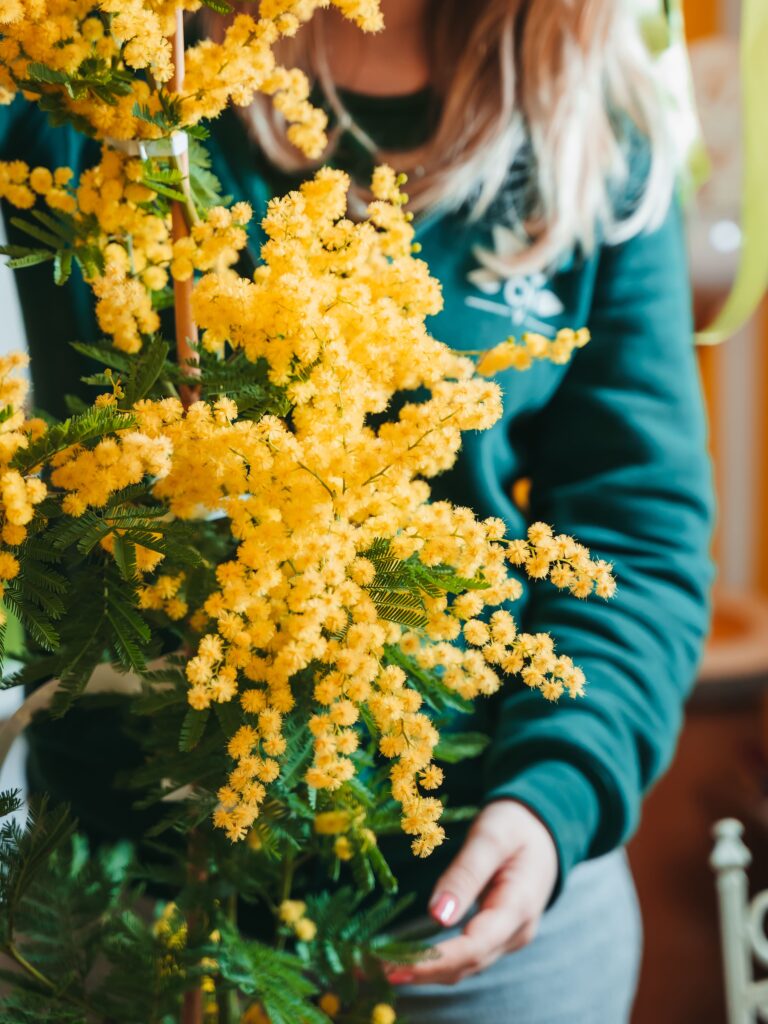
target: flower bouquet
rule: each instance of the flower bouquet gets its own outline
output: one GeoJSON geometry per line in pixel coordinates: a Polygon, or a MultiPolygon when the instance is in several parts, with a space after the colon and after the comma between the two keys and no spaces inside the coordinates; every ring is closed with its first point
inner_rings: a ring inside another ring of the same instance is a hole
{"type": "MultiPolygon", "coordinates": [[[[24,828],[7,816],[0,835],[0,947],[5,955],[0,1022],[235,1022],[389,1024],[396,1019],[384,968],[425,954],[386,933],[405,906],[378,839],[403,829],[417,857],[427,857],[443,840],[440,764],[481,753],[486,737],[457,731],[456,718],[512,675],[550,700],[583,694],[584,674],[543,635],[521,632],[507,606],[521,594],[521,572],[582,596],[612,594],[611,567],[543,524],[533,524],[526,539],[507,538],[504,523],[430,497],[429,480],[454,464],[464,431],[489,429],[499,417],[501,397],[492,373],[546,359],[562,362],[589,339],[585,330],[508,340],[487,353],[457,353],[430,336],[424,321],[441,308],[440,288],[417,253],[402,179],[386,166],[375,170],[366,217],[347,216],[347,176],[328,168],[266,209],[261,260],[252,277],[237,271],[253,210],[223,201],[205,158],[205,121],[261,92],[272,97],[293,143],[315,157],[324,151],[324,115],[310,106],[305,76],[277,64],[272,48],[329,0],[262,0],[258,16],[230,15],[223,0],[208,3],[229,22],[221,40],[184,45],[182,13],[201,6],[194,0],[5,0],[0,7],[0,82],[6,101],[33,103],[102,143],[100,160],[75,179],[69,168],[0,163],[0,191],[30,243],[3,247],[14,268],[50,262],[58,284],[79,273],[92,291],[103,342],[74,347],[93,362],[91,405],[75,399],[65,422],[27,414],[20,356],[0,362],[0,573],[3,606],[25,629],[23,667],[4,684],[25,684],[32,710],[58,719],[76,702],[87,709],[96,689],[126,693],[144,761],[125,783],[154,820],[139,844],[91,850],[66,809],[36,797],[24,828]],[[176,353],[163,335],[162,311],[174,310],[176,353]]],[[[376,0],[332,0],[365,31],[382,27],[376,0]]],[[[4,816],[19,808],[18,797],[2,797],[4,816]]]]}

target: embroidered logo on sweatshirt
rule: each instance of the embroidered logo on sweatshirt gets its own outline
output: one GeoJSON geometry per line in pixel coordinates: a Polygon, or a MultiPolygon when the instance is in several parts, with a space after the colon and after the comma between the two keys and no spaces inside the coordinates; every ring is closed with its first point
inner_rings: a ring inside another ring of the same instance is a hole
{"type": "Polygon", "coordinates": [[[492,230],[493,250],[476,247],[474,251],[480,266],[467,274],[468,279],[483,295],[470,295],[465,298],[466,305],[508,319],[516,330],[522,327],[553,337],[557,330],[549,321],[563,312],[564,306],[556,294],[548,286],[549,280],[544,273],[538,272],[531,274],[510,274],[505,264],[524,248],[524,243],[509,228],[497,225],[492,230]]]}

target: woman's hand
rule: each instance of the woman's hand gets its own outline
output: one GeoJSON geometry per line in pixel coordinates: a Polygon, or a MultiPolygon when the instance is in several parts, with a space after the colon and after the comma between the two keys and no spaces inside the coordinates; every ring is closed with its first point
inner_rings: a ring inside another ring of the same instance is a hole
{"type": "Polygon", "coordinates": [[[487,805],[475,820],[461,850],[436,885],[429,906],[430,915],[444,927],[456,925],[476,902],[480,910],[467,922],[462,934],[436,945],[439,957],[390,971],[389,979],[392,984],[453,984],[484,969],[504,955],[529,943],[535,935],[539,921],[552,893],[558,874],[557,852],[549,831],[535,815],[523,805],[512,800],[500,800],[487,805]]]}

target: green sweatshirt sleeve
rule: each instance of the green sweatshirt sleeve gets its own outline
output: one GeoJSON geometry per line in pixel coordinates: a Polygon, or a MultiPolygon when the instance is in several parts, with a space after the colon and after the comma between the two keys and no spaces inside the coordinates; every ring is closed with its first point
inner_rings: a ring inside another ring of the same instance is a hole
{"type": "Polygon", "coordinates": [[[24,159],[19,154],[12,151],[14,134],[23,111],[25,104],[16,96],[9,104],[0,104],[0,160],[24,159]]]}
{"type": "Polygon", "coordinates": [[[584,669],[588,681],[586,697],[551,705],[523,687],[512,686],[501,703],[497,731],[486,762],[485,799],[514,798],[529,806],[550,829],[558,849],[562,882],[576,862],[603,854],[625,841],[637,824],[642,796],[669,763],[708,625],[708,594],[712,573],[709,551],[712,514],[711,472],[706,451],[706,433],[693,347],[687,267],[680,212],[676,205],[658,230],[600,251],[589,324],[594,339],[577,355],[550,403],[526,424],[525,446],[530,463],[532,519],[550,522],[558,532],[570,534],[613,563],[619,591],[609,602],[594,597],[581,601],[545,583],[532,586],[523,626],[529,631],[550,631],[560,649],[584,669]]]}

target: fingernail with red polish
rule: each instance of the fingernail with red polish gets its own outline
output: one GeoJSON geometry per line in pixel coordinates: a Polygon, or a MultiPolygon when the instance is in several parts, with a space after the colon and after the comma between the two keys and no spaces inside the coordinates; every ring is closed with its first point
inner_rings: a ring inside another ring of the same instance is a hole
{"type": "Polygon", "coordinates": [[[442,893],[437,895],[430,905],[430,912],[435,919],[445,926],[449,925],[453,921],[458,905],[457,899],[451,893],[442,893]]]}
{"type": "Polygon", "coordinates": [[[413,979],[414,975],[411,971],[405,970],[396,970],[387,974],[387,981],[393,985],[409,984],[413,979]]]}

